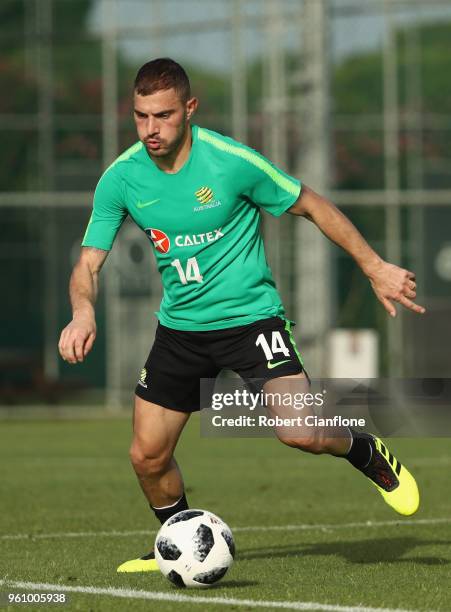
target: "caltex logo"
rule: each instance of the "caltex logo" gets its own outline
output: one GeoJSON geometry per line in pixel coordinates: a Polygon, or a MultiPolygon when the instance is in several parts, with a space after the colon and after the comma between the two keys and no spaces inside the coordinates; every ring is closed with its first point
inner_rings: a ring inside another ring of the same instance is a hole
{"type": "Polygon", "coordinates": [[[162,231],[158,229],[148,228],[144,230],[148,236],[153,243],[157,251],[164,254],[168,253],[170,249],[170,240],[168,236],[162,231]]]}
{"type": "Polygon", "coordinates": [[[202,187],[197,191],[195,193],[196,197],[200,204],[206,204],[210,202],[213,198],[213,192],[211,188],[207,187],[202,187]]]}

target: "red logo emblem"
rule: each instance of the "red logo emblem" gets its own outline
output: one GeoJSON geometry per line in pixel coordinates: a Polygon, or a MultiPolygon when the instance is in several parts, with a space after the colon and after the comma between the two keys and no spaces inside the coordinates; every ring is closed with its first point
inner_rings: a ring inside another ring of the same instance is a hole
{"type": "Polygon", "coordinates": [[[153,243],[157,251],[164,254],[168,253],[170,246],[170,240],[168,236],[162,231],[157,229],[151,228],[144,230],[148,236],[153,243]]]}

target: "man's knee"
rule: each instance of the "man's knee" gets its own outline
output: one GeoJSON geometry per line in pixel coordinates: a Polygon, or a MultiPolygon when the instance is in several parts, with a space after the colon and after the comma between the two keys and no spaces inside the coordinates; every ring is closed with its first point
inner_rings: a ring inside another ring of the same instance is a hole
{"type": "Polygon", "coordinates": [[[133,440],[129,453],[130,459],[136,473],[139,474],[144,473],[148,475],[157,475],[163,473],[168,466],[172,458],[172,453],[159,446],[144,443],[138,440],[133,440]]]}

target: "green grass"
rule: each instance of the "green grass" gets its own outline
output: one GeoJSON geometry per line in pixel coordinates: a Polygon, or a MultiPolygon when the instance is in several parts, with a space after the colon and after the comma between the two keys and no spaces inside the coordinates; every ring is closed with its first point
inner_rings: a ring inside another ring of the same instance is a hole
{"type": "MultiPolygon", "coordinates": [[[[0,576],[13,581],[60,583],[65,585],[126,588],[195,596],[282,601],[309,601],[347,606],[358,605],[419,610],[451,610],[450,572],[451,566],[451,523],[298,530],[236,531],[237,560],[220,585],[208,590],[177,590],[160,575],[118,575],[115,571],[117,564],[146,552],[152,546],[152,535],[34,538],[35,534],[151,530],[158,528],[138,487],[127,456],[131,426],[127,420],[98,420],[94,421],[29,421],[0,423],[1,534],[29,534],[29,539],[1,539],[0,576]]],[[[324,525],[394,520],[398,518],[384,503],[374,488],[344,460],[309,456],[269,439],[200,439],[198,418],[194,417],[183,435],[176,455],[184,473],[190,505],[212,510],[232,527],[305,524],[324,525]]],[[[389,445],[417,477],[422,495],[422,506],[415,519],[451,518],[449,479],[451,452],[449,440],[398,440],[389,445]]],[[[108,596],[70,593],[64,610],[131,611],[251,610],[245,606],[229,606],[120,599],[108,596]]],[[[4,609],[26,609],[19,606],[4,609]]]]}

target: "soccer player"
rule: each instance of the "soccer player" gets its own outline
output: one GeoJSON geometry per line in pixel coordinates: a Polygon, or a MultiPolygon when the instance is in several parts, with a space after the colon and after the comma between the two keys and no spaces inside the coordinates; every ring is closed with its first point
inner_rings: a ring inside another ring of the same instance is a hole
{"type": "MultiPolygon", "coordinates": [[[[182,67],[171,59],[163,58],[148,62],[138,70],[134,85],[134,117],[139,140],[110,165],[99,180],[94,197],[93,210],[82,244],[81,255],[72,272],[69,289],[74,317],[61,333],[59,352],[71,364],[84,361],[96,338],[95,310],[99,273],[121,225],[128,214],[146,234],[152,243],[164,289],[155,340],[136,386],[130,458],[144,494],[161,524],[178,511],[189,509],[181,473],[173,455],[179,437],[191,413],[200,409],[199,378],[215,378],[222,368],[234,370],[244,379],[262,379],[265,389],[291,378],[307,384],[307,377],[270,270],[266,262],[260,229],[260,208],[277,217],[285,213],[311,220],[326,236],[350,254],[368,278],[375,293],[391,317],[396,315],[394,301],[418,314],[426,310],[413,302],[416,296],[415,274],[381,259],[350,222],[333,204],[279,169],[254,150],[227,137],[191,123],[199,101],[191,95],[189,79],[182,67]]],[[[416,481],[377,437],[344,429],[311,428],[294,437],[275,431],[283,443],[314,454],[326,453],[345,458],[366,476],[393,509],[403,515],[412,515],[420,505],[416,481]]],[[[153,552],[122,564],[117,571],[137,572],[157,570],[153,552]]]]}

